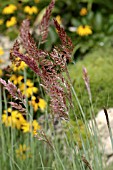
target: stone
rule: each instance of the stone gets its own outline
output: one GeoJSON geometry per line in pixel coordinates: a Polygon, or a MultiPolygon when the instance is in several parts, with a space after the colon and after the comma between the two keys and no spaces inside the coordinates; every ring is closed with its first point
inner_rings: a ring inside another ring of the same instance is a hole
{"type": "MultiPolygon", "coordinates": [[[[109,165],[112,161],[113,163],[113,151],[110,137],[107,123],[105,115],[104,110],[100,110],[95,119],[96,121],[96,125],[98,130],[100,142],[99,148],[100,146],[100,151],[104,150],[102,151],[104,151],[104,155],[106,158],[106,164],[109,165]]],[[[111,130],[113,135],[113,108],[109,108],[107,111],[109,119],[111,130]]],[[[91,126],[91,121],[90,124],[91,126]]]]}
{"type": "Polygon", "coordinates": [[[4,60],[2,61],[4,62],[0,64],[0,69],[2,69],[6,67],[12,63],[10,62],[9,57],[10,49],[13,47],[14,41],[10,41],[8,37],[0,35],[0,47],[2,47],[4,51],[4,54],[0,56],[0,59],[4,60]]]}

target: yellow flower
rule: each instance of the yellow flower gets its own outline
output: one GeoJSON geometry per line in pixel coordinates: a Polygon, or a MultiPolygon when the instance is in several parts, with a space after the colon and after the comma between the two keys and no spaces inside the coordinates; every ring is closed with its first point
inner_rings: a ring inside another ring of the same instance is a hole
{"type": "Polygon", "coordinates": [[[26,121],[25,124],[24,122],[21,128],[22,129],[24,133],[30,132],[31,126],[31,124],[30,123],[26,121]]]}
{"type": "Polygon", "coordinates": [[[2,13],[5,14],[11,14],[15,12],[16,9],[17,11],[17,7],[13,4],[11,4],[7,6],[3,9],[2,13]]]}
{"type": "Polygon", "coordinates": [[[9,108],[6,110],[8,111],[4,110],[4,113],[10,112],[10,114],[12,110],[13,109],[9,108]]]}
{"type": "Polygon", "coordinates": [[[35,6],[29,7],[31,6],[25,6],[24,11],[24,12],[29,14],[30,15],[39,13],[38,12],[38,8],[35,6]]]}
{"type": "Polygon", "coordinates": [[[85,16],[87,13],[88,12],[86,8],[85,7],[80,10],[80,14],[81,16],[85,16]]]}
{"type": "Polygon", "coordinates": [[[92,34],[92,32],[91,27],[87,25],[83,26],[82,25],[78,27],[77,30],[77,34],[81,36],[86,36],[92,34]]]}
{"type": "Polygon", "coordinates": [[[36,101],[36,97],[34,96],[32,96],[32,98],[30,102],[32,105],[35,112],[37,111],[39,106],[38,105],[39,99],[37,103],[36,101]]]}
{"type": "Polygon", "coordinates": [[[32,81],[28,79],[26,82],[26,84],[22,83],[19,87],[20,91],[21,89],[22,94],[27,96],[29,99],[30,95],[31,97],[33,93],[37,93],[38,92],[38,88],[36,86],[35,88],[33,82],[30,82],[32,81]]]}
{"type": "Polygon", "coordinates": [[[34,129],[35,131],[40,130],[40,127],[37,121],[35,120],[32,121],[34,122],[29,122],[23,123],[22,127],[20,128],[22,129],[24,133],[31,132],[33,133],[34,129]]]}
{"type": "Polygon", "coordinates": [[[0,47],[0,55],[3,55],[4,53],[4,51],[2,47],[0,47]]]}
{"type": "Polygon", "coordinates": [[[13,74],[10,78],[9,80],[15,84],[16,85],[21,83],[21,81],[25,78],[22,76],[17,76],[13,74]]]}
{"type": "Polygon", "coordinates": [[[39,133],[35,130],[33,130],[33,135],[35,138],[38,134],[39,133]]]}
{"type": "Polygon", "coordinates": [[[35,15],[38,11],[38,8],[36,6],[32,6],[32,11],[35,15]]]}
{"type": "Polygon", "coordinates": [[[30,9],[31,9],[30,6],[25,6],[24,11],[25,13],[29,13],[30,9]]]}
{"type": "Polygon", "coordinates": [[[4,63],[4,62],[1,58],[0,60],[0,64],[4,63]]]}
{"type": "Polygon", "coordinates": [[[2,123],[6,124],[5,125],[5,126],[9,126],[14,128],[15,126],[16,128],[17,120],[17,114],[18,112],[17,111],[13,111],[9,108],[7,111],[5,110],[3,115],[2,116],[2,123]]]}
{"type": "Polygon", "coordinates": [[[5,110],[4,109],[4,114],[2,116],[2,123],[4,123],[6,127],[10,127],[14,128],[21,129],[21,127],[26,121],[21,113],[20,113],[16,110],[12,111],[11,107],[10,109],[9,107],[7,111],[5,110]]]}
{"type": "Polygon", "coordinates": [[[62,21],[60,15],[58,15],[57,14],[56,19],[59,24],[62,24],[62,21]]]}
{"type": "Polygon", "coordinates": [[[39,98],[39,101],[38,105],[43,112],[46,107],[46,103],[44,99],[39,98]]]}
{"type": "Polygon", "coordinates": [[[0,19],[0,25],[2,25],[4,21],[3,19],[0,19]]]}
{"type": "Polygon", "coordinates": [[[23,61],[22,60],[19,66],[17,66],[14,64],[12,64],[12,68],[14,72],[18,71],[23,70],[27,67],[26,63],[23,61]]]}
{"type": "Polygon", "coordinates": [[[27,79],[26,84],[27,87],[33,87],[34,84],[33,83],[30,79],[27,79]]]}
{"type": "Polygon", "coordinates": [[[21,129],[22,126],[25,122],[26,124],[26,121],[21,113],[18,113],[17,118],[17,122],[16,127],[17,129],[21,129]]]}
{"type": "Polygon", "coordinates": [[[3,73],[1,69],[0,70],[0,78],[3,74],[3,73]]]}
{"type": "Polygon", "coordinates": [[[37,121],[35,120],[33,120],[32,124],[33,130],[37,130],[35,131],[40,130],[40,127],[37,121]]]}
{"type": "MultiPolygon", "coordinates": [[[[32,96],[33,93],[36,93],[38,90],[36,87],[28,87],[28,88],[26,88],[25,90],[22,91],[22,94],[25,95],[29,98],[30,96],[32,96]]],[[[20,87],[21,88],[21,87],[20,87]]],[[[21,89],[20,90],[21,90],[21,89]]]]}
{"type": "Polygon", "coordinates": [[[2,114],[2,123],[6,124],[4,125],[7,126],[11,126],[11,122],[9,122],[8,115],[10,116],[11,114],[11,110],[12,112],[11,108],[8,108],[7,112],[6,110],[4,110],[4,114],[2,114]]]}
{"type": "Polygon", "coordinates": [[[39,107],[42,111],[44,111],[46,107],[46,103],[44,99],[39,98],[39,99],[34,96],[33,95],[30,103],[32,104],[32,105],[35,112],[38,110],[39,107]]]}
{"type": "Polygon", "coordinates": [[[13,63],[11,67],[13,68],[11,69],[15,72],[22,70],[23,71],[27,66],[25,62],[20,60],[20,58],[16,58],[14,63],[13,63]],[[16,66],[16,64],[17,64],[17,65],[16,66]]]}
{"type": "Polygon", "coordinates": [[[9,21],[8,19],[6,22],[6,27],[10,27],[16,25],[17,22],[16,17],[11,17],[9,21]]]}
{"type": "Polygon", "coordinates": [[[28,147],[24,144],[23,145],[21,144],[20,144],[18,149],[16,149],[16,152],[15,150],[17,157],[18,157],[23,160],[25,160],[28,156],[29,158],[28,151],[31,149],[28,147]]]}
{"type": "Polygon", "coordinates": [[[40,0],[34,0],[35,3],[39,3],[40,0]]]}

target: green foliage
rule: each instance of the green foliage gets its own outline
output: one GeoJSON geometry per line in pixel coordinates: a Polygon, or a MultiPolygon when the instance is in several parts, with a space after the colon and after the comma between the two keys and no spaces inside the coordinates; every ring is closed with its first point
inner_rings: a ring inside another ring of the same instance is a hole
{"type": "Polygon", "coordinates": [[[105,170],[112,170],[113,169],[113,165],[112,162],[109,166],[104,169],[105,170]]]}
{"type": "Polygon", "coordinates": [[[83,122],[84,121],[78,120],[78,122],[75,121],[71,119],[68,123],[64,122],[64,123],[66,134],[70,143],[72,143],[72,138],[74,143],[78,148],[79,146],[79,149],[82,149],[82,141],[86,146],[88,145],[87,140],[87,138],[89,142],[91,145],[91,137],[92,137],[88,129],[88,132],[86,132],[86,128],[83,122]]]}
{"type": "MultiPolygon", "coordinates": [[[[91,51],[88,55],[86,55],[84,59],[79,61],[73,65],[69,65],[69,69],[70,75],[73,81],[74,87],[79,99],[82,106],[87,117],[91,116],[90,115],[90,106],[89,97],[84,83],[82,71],[83,67],[87,67],[90,82],[90,86],[92,95],[93,105],[96,115],[97,113],[97,112],[105,106],[106,107],[112,107],[113,105],[113,90],[112,86],[113,82],[113,74],[112,76],[113,69],[112,65],[113,59],[113,51],[112,47],[110,48],[104,47],[102,48],[96,48],[91,51]]],[[[78,107],[75,100],[76,113],[77,112],[78,114],[78,107]]]]}
{"type": "MultiPolygon", "coordinates": [[[[104,1],[100,0],[99,1],[95,0],[68,0],[66,1],[65,0],[57,1],[56,1],[52,16],[55,18],[58,16],[62,17],[61,18],[61,22],[60,24],[62,25],[73,40],[74,45],[76,45],[76,47],[74,50],[74,54],[76,59],[76,55],[83,55],[87,53],[92,48],[99,45],[101,43],[106,43],[106,37],[108,38],[111,43],[111,37],[113,34],[113,16],[112,11],[113,9],[112,4],[112,0],[107,1],[107,0],[104,1]],[[76,30],[80,25],[84,26],[85,25],[91,26],[92,31],[91,35],[82,36],[78,35],[76,30]],[[86,15],[81,16],[80,14],[80,10],[85,7],[87,11],[86,15]],[[74,27],[75,31],[71,31],[69,27],[74,27]]],[[[1,3],[0,16],[0,20],[3,20],[3,24],[0,25],[0,33],[7,35],[12,39],[13,39],[18,35],[18,31],[21,23],[25,18],[29,18],[34,31],[33,30],[34,36],[34,37],[38,37],[35,34],[35,29],[37,32],[38,25],[40,20],[38,16],[42,16],[42,14],[45,8],[50,2],[50,0],[42,0],[37,3],[35,0],[33,1],[24,0],[22,1],[11,1],[13,0],[7,1],[6,0],[1,3]],[[17,8],[14,13],[10,14],[3,14],[2,12],[5,7],[10,4],[14,4],[17,8]],[[37,7],[38,11],[38,12],[31,15],[29,13],[25,13],[24,8],[27,6],[33,6],[37,7]],[[11,19],[13,15],[16,19],[17,23],[11,26],[7,27],[6,26],[6,22],[11,19]],[[14,31],[14,35],[12,34],[14,31]]],[[[50,51],[52,47],[55,43],[55,45],[59,43],[58,36],[56,35],[56,31],[51,25],[49,32],[48,40],[47,41],[44,47],[46,49],[50,51]]]]}

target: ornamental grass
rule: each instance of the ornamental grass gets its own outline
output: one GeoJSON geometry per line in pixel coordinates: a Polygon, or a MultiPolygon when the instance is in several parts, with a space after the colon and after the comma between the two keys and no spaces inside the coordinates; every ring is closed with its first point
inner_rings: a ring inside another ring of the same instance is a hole
{"type": "MultiPolygon", "coordinates": [[[[39,169],[42,170],[46,169],[61,170],[104,170],[105,164],[102,157],[103,153],[99,148],[100,140],[95,120],[95,116],[92,101],[90,82],[88,75],[87,69],[83,67],[83,80],[86,87],[86,92],[88,93],[90,106],[91,125],[90,126],[82,107],[73,85],[73,84],[68,71],[68,63],[72,64],[72,57],[74,46],[71,39],[67,34],[64,29],[56,19],[51,19],[51,14],[55,4],[55,0],[52,0],[46,10],[38,26],[39,32],[38,37],[38,45],[36,44],[30,31],[30,23],[29,19],[23,20],[20,29],[20,34],[10,51],[10,58],[12,65],[4,70],[7,75],[7,79],[4,81],[4,77],[0,78],[0,115],[1,119],[0,130],[1,138],[0,140],[1,146],[0,150],[2,150],[0,157],[2,169],[6,169],[17,170],[15,169],[24,170],[24,169],[31,170],[39,169]],[[57,46],[53,46],[52,50],[48,51],[40,47],[47,41],[50,24],[53,24],[59,37],[60,42],[57,46]],[[78,108],[78,113],[76,113],[77,110],[75,106],[75,101],[78,108]]],[[[91,34],[91,29],[89,33],[86,30],[85,34],[91,34]]],[[[111,132],[109,126],[109,131],[111,132]]]]}

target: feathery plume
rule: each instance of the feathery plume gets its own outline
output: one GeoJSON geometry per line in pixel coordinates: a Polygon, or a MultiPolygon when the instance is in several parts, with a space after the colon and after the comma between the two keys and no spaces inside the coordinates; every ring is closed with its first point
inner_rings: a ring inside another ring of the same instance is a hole
{"type": "Polygon", "coordinates": [[[18,89],[17,88],[13,83],[8,80],[8,83],[6,83],[6,81],[1,78],[0,79],[0,83],[4,85],[2,86],[4,86],[7,91],[8,89],[8,91],[15,100],[15,102],[9,102],[9,105],[10,103],[12,107],[18,110],[22,113],[26,113],[26,102],[24,94],[23,96],[20,90],[18,89]],[[17,102],[18,100],[18,104],[17,102]]]}
{"type": "MultiPolygon", "coordinates": [[[[25,113],[26,112],[26,108],[25,107],[21,101],[18,101],[18,103],[12,102],[9,102],[9,103],[12,107],[13,108],[14,108],[21,112],[21,113],[25,113]]],[[[15,101],[17,102],[17,100],[15,101]]]]}
{"type": "Polygon", "coordinates": [[[0,83],[4,85],[5,89],[9,90],[8,91],[15,100],[17,100],[17,99],[23,102],[23,104],[27,103],[25,101],[25,96],[23,95],[22,94],[20,90],[18,89],[17,88],[13,83],[8,80],[8,83],[6,83],[6,81],[1,78],[0,79],[0,83]]]}
{"type": "Polygon", "coordinates": [[[34,58],[32,57],[30,57],[27,55],[20,53],[19,50],[16,50],[19,49],[19,45],[18,41],[16,41],[10,53],[10,56],[13,56],[21,58],[21,60],[25,62],[36,74],[41,75],[40,70],[38,67],[36,62],[34,58]],[[18,45],[18,48],[17,47],[18,45]]]}
{"type": "Polygon", "coordinates": [[[87,70],[84,66],[83,71],[83,77],[86,87],[89,97],[89,98],[91,102],[92,98],[90,88],[89,78],[88,75],[87,70]]]}
{"type": "MultiPolygon", "coordinates": [[[[66,71],[66,67],[67,63],[66,62],[68,58],[68,54],[70,59],[71,49],[67,50],[72,46],[71,42],[65,32],[60,29],[59,30],[59,35],[61,30],[61,36],[64,36],[64,39],[62,47],[60,48],[57,47],[53,48],[52,52],[48,52],[37,49],[36,45],[30,33],[29,28],[29,21],[25,19],[22,24],[20,31],[21,42],[26,51],[26,55],[19,52],[19,43],[16,41],[12,50],[11,51],[11,56],[19,57],[23,61],[41,78],[41,84],[44,88],[46,92],[50,97],[50,104],[53,115],[59,118],[66,119],[68,119],[68,113],[70,106],[71,100],[71,96],[70,87],[68,82],[63,76],[62,72],[66,71]],[[63,47],[66,45],[66,48],[63,47]]],[[[54,5],[54,0],[52,0],[49,6],[46,11],[46,13],[43,18],[41,24],[42,28],[39,29],[42,33],[44,39],[43,40],[46,38],[48,26],[50,14],[52,9],[54,5]],[[43,28],[46,33],[46,34],[43,34],[43,28]]]]}
{"type": "Polygon", "coordinates": [[[62,43],[62,49],[65,53],[67,55],[67,59],[70,61],[71,54],[73,50],[73,46],[74,47],[70,38],[71,37],[68,37],[64,29],[65,28],[62,28],[58,22],[56,22],[58,21],[54,19],[54,24],[56,28],[60,39],[62,43]]]}
{"type": "Polygon", "coordinates": [[[30,31],[30,23],[28,19],[27,19],[23,21],[20,29],[20,35],[22,44],[29,55],[30,56],[34,57],[38,59],[38,58],[40,54],[39,55],[39,50],[38,50],[35,42],[31,35],[29,29],[30,31]]]}
{"type": "Polygon", "coordinates": [[[50,101],[51,103],[50,105],[53,112],[56,116],[60,118],[67,119],[68,117],[68,112],[69,108],[67,105],[67,100],[71,101],[71,95],[69,83],[64,78],[62,74],[63,70],[64,72],[66,68],[66,59],[64,55],[62,58],[62,54],[63,54],[57,47],[53,49],[54,50],[50,53],[47,53],[47,55],[45,55],[46,53],[39,58],[37,63],[37,61],[36,58],[28,57],[30,56],[20,53],[17,46],[19,45],[17,42],[16,43],[11,51],[11,55],[14,56],[21,58],[22,62],[23,61],[41,78],[42,84],[45,89],[47,93],[50,97],[50,101]]]}
{"type": "Polygon", "coordinates": [[[52,10],[54,6],[55,2],[55,0],[52,0],[48,7],[47,8],[45,13],[42,19],[42,20],[39,25],[39,34],[41,37],[41,43],[44,43],[47,37],[48,33],[49,22],[52,10]]]}
{"type": "Polygon", "coordinates": [[[24,98],[25,100],[25,95],[24,97],[19,89],[17,89],[17,88],[13,83],[8,80],[8,83],[6,83],[6,81],[1,78],[0,79],[0,83],[4,85],[5,89],[9,90],[8,91],[14,99],[19,99],[24,101],[25,103],[24,98]]]}

